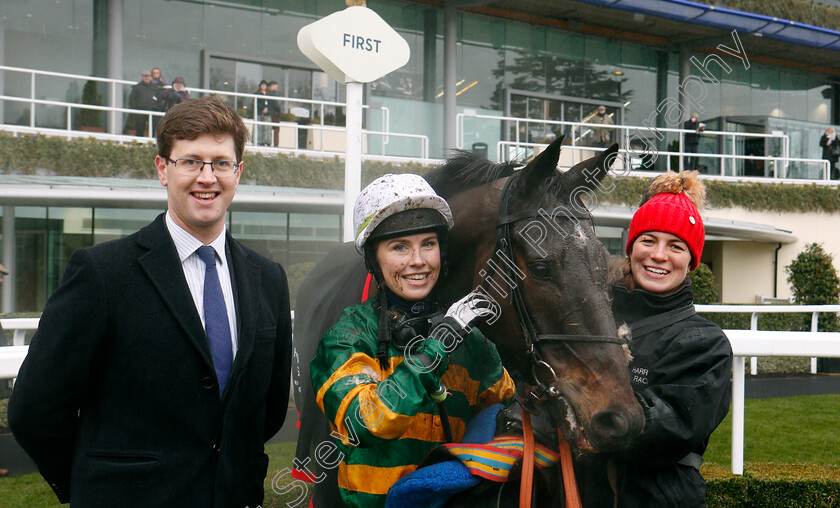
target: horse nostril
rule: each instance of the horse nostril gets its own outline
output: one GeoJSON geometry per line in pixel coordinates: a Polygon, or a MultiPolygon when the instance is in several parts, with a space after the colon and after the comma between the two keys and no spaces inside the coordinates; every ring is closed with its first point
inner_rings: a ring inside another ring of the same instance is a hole
{"type": "Polygon", "coordinates": [[[591,444],[598,450],[602,452],[618,450],[624,448],[628,443],[631,436],[630,425],[627,418],[623,412],[613,409],[609,409],[597,413],[591,417],[591,444]]]}
{"type": "Polygon", "coordinates": [[[592,425],[594,430],[599,434],[605,437],[622,436],[626,434],[628,429],[628,424],[626,419],[620,411],[610,410],[606,410],[595,414],[592,418],[592,425]]]}

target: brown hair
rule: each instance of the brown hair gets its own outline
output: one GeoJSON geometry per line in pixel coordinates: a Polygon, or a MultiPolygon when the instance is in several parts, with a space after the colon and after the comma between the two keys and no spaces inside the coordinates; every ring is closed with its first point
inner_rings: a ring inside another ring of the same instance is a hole
{"type": "Polygon", "coordinates": [[[244,150],[244,145],[249,136],[248,131],[239,115],[220,98],[216,96],[211,96],[195,99],[191,99],[173,106],[166,114],[157,129],[158,156],[169,158],[174,140],[193,140],[203,134],[224,135],[230,135],[234,142],[237,161],[241,161],[244,150]]]}

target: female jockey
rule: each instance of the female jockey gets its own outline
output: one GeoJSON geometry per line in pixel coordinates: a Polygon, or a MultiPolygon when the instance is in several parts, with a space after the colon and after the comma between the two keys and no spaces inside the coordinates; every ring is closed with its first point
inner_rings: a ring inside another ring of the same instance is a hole
{"type": "Polygon", "coordinates": [[[469,323],[489,312],[486,299],[472,292],[443,314],[435,301],[434,286],[446,273],[447,235],[454,222],[448,203],[436,194],[422,177],[410,174],[388,175],[369,184],[357,198],[354,210],[355,246],[378,285],[378,296],[344,310],[337,324],[327,331],[309,368],[317,402],[329,421],[340,456],[338,480],[341,497],[347,507],[384,507],[387,490],[400,478],[413,471],[428,452],[448,440],[461,441],[467,420],[481,409],[514,396],[514,384],[503,367],[494,345],[469,323]]]}
{"type": "Polygon", "coordinates": [[[705,507],[705,483],[699,470],[710,435],[727,414],[730,402],[732,353],[729,341],[718,326],[695,313],[689,272],[699,265],[705,238],[704,226],[699,212],[705,199],[705,189],[695,170],[677,174],[669,172],[656,178],[647,189],[643,203],[631,220],[626,248],[627,255],[613,289],[613,309],[617,325],[626,324],[630,326],[632,360],[629,366],[632,386],[645,414],[645,427],[626,450],[587,469],[582,492],[585,507],[614,506],[628,508],[676,507],[685,508],[705,507]]]}

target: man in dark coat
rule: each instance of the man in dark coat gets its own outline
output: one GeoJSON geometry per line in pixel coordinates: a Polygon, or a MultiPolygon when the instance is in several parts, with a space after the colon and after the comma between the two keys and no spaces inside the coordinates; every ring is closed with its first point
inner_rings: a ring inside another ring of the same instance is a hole
{"type": "MultiPolygon", "coordinates": [[[[132,87],[129,99],[129,107],[133,109],[153,111],[160,111],[161,107],[161,94],[162,90],[160,85],[152,81],[152,74],[148,71],[143,71],[141,75],[141,80],[132,87]]],[[[148,114],[134,114],[133,117],[135,130],[137,136],[144,136],[148,120],[148,114]]],[[[154,136],[154,132],[149,132],[149,136],[154,136]]]]}
{"type": "Polygon", "coordinates": [[[225,218],[242,172],[241,158],[248,131],[237,114],[216,97],[189,100],[172,108],[161,122],[155,165],[160,182],[167,188],[168,211],[132,236],[76,251],[70,259],[61,284],[47,302],[9,403],[9,424],[17,440],[32,458],[61,501],[76,507],[257,507],[264,499],[263,482],[269,465],[263,444],[283,426],[289,395],[291,334],[288,288],[283,267],[240,244],[225,229],[225,218]]]}
{"type": "Polygon", "coordinates": [[[829,161],[829,177],[833,180],[840,178],[840,172],[836,166],[837,163],[840,158],[840,142],[837,138],[835,131],[832,127],[827,127],[819,141],[819,145],[822,149],[822,159],[829,161]]]}
{"type": "MultiPolygon", "coordinates": [[[[697,113],[693,113],[688,121],[684,122],[683,129],[689,129],[693,132],[685,133],[684,138],[685,152],[693,153],[697,153],[699,149],[700,132],[705,129],[705,125],[699,122],[697,113]]],[[[685,170],[695,170],[697,165],[697,156],[688,156],[686,159],[685,170]]]]}

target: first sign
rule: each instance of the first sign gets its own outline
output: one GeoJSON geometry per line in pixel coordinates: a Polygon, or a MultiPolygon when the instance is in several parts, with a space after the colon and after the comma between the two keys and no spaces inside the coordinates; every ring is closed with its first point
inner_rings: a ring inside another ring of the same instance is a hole
{"type": "Polygon", "coordinates": [[[350,81],[362,83],[372,82],[401,67],[408,62],[410,55],[408,43],[376,13],[367,7],[355,6],[332,14],[302,28],[298,34],[298,46],[303,53],[338,82],[343,83],[350,81]]]}

